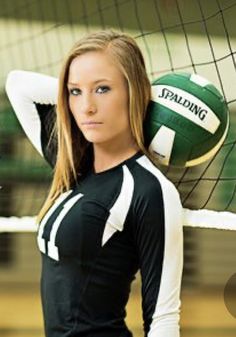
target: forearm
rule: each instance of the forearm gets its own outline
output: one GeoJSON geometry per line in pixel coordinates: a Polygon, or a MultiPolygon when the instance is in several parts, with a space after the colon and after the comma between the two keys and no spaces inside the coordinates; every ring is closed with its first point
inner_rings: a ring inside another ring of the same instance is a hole
{"type": "Polygon", "coordinates": [[[47,104],[52,106],[56,104],[58,91],[58,79],[53,77],[37,73],[27,71],[16,70],[9,72],[6,83],[6,91],[12,106],[19,121],[22,127],[29,139],[41,155],[43,154],[41,140],[41,124],[39,115],[35,103],[43,104],[47,104]]]}

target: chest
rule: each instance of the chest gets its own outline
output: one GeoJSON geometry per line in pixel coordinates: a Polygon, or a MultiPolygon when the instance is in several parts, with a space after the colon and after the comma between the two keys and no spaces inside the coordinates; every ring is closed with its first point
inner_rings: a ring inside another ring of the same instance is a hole
{"type": "Polygon", "coordinates": [[[126,185],[123,174],[111,180],[107,179],[97,179],[92,178],[87,180],[77,188],[63,193],[54,203],[45,215],[40,224],[37,239],[39,248],[42,253],[57,261],[64,256],[75,256],[83,261],[90,260],[95,256],[97,252],[105,246],[111,239],[113,240],[123,232],[128,212],[131,205],[133,194],[133,190],[130,185],[126,185]]]}

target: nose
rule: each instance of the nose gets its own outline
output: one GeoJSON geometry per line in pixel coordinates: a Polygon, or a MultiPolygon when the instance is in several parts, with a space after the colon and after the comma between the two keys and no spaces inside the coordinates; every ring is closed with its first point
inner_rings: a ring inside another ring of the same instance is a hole
{"type": "Polygon", "coordinates": [[[82,98],[80,110],[82,114],[92,114],[96,112],[96,105],[94,100],[91,96],[91,94],[85,94],[81,96],[83,97],[82,98]]]}

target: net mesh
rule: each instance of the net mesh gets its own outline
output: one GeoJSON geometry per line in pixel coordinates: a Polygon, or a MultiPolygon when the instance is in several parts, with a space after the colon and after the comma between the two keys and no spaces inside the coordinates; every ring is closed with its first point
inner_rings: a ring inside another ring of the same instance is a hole
{"type": "MultiPolygon", "coordinates": [[[[227,101],[230,112],[230,128],[228,136],[222,148],[213,159],[204,164],[189,169],[164,169],[165,174],[175,183],[181,194],[183,205],[187,207],[234,211],[236,184],[235,174],[233,168],[235,164],[235,93],[233,89],[236,85],[234,16],[236,11],[236,2],[231,0],[225,1],[216,0],[209,2],[199,0],[192,2],[170,0],[166,1],[93,1],[89,2],[81,1],[74,2],[69,0],[61,2],[55,1],[19,1],[14,3],[5,1],[0,14],[1,20],[0,56],[3,70],[0,76],[0,84],[3,89],[7,72],[15,68],[37,71],[57,76],[64,56],[74,42],[85,33],[100,29],[111,28],[127,32],[135,38],[145,57],[149,76],[151,81],[163,74],[173,71],[185,71],[197,73],[207,78],[219,88],[227,101]]],[[[0,145],[1,161],[0,174],[2,214],[11,215],[30,215],[37,213],[44,198],[51,176],[50,169],[35,152],[24,136],[10,108],[4,93],[0,108],[0,145]],[[35,194],[32,199],[32,184],[37,186],[35,194]],[[24,201],[21,196],[22,187],[24,191],[24,201]],[[24,179],[24,187],[21,186],[24,179]]]]}

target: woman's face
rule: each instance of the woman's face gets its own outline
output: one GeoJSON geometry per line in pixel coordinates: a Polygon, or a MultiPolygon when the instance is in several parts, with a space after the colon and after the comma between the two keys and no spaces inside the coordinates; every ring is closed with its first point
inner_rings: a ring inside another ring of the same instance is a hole
{"type": "Polygon", "coordinates": [[[91,51],[76,57],[72,62],[69,69],[68,83],[69,99],[69,107],[79,128],[87,140],[95,145],[101,145],[110,148],[114,146],[118,146],[120,142],[128,142],[132,139],[129,121],[129,97],[127,84],[123,75],[112,59],[111,56],[104,52],[91,51]]]}

